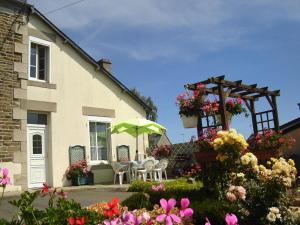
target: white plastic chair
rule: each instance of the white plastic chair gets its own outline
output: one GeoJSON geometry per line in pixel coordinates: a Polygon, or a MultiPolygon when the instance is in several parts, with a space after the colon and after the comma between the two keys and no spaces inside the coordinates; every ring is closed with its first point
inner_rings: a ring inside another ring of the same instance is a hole
{"type": "MultiPolygon", "coordinates": [[[[112,162],[112,165],[111,163],[114,173],[114,184],[116,183],[116,179],[118,175],[119,177],[119,182],[121,186],[123,183],[124,173],[127,173],[127,179],[130,179],[130,174],[129,174],[130,172],[128,168],[128,165],[123,165],[117,162],[112,162]]],[[[130,180],[129,181],[130,183],[130,180]]]]}
{"type": "Polygon", "coordinates": [[[137,159],[140,161],[145,160],[147,158],[147,154],[142,153],[138,153],[138,155],[137,159]]]}
{"type": "Polygon", "coordinates": [[[148,174],[150,175],[150,179],[152,182],[153,176],[152,178],[152,173],[154,168],[154,164],[153,160],[146,160],[142,165],[143,169],[137,169],[137,173],[142,175],[143,180],[145,181],[147,180],[147,176],[148,174]]]}
{"type": "Polygon", "coordinates": [[[167,181],[167,174],[166,169],[168,165],[168,160],[166,159],[162,159],[157,163],[159,164],[156,164],[154,169],[153,170],[154,175],[154,179],[157,180],[157,174],[158,176],[159,181],[162,181],[162,177],[164,172],[165,178],[167,181]]]}

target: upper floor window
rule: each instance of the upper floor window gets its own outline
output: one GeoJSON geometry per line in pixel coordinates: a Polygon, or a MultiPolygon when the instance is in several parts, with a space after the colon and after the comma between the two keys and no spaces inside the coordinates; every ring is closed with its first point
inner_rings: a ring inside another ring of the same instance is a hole
{"type": "Polygon", "coordinates": [[[50,75],[50,42],[45,41],[37,38],[31,37],[30,38],[30,58],[29,75],[29,79],[33,80],[42,81],[49,81],[50,75]]]}

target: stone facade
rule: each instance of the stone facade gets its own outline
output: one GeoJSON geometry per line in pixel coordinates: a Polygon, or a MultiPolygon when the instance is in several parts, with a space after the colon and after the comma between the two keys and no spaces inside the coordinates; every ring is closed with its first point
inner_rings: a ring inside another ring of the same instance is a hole
{"type": "Polygon", "coordinates": [[[14,186],[18,186],[22,189],[27,189],[26,140],[27,113],[26,108],[28,60],[28,39],[26,19],[25,14],[21,13],[16,5],[12,6],[8,5],[0,5],[0,90],[0,167],[9,167],[14,186]]]}

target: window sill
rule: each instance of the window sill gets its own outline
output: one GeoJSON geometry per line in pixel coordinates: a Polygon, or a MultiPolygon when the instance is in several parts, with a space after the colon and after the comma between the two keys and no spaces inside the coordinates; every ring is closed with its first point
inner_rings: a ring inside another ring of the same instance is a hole
{"type": "Polygon", "coordinates": [[[36,81],[32,80],[28,80],[27,83],[28,86],[32,86],[51,89],[56,89],[56,84],[45,82],[36,81]]]}
{"type": "Polygon", "coordinates": [[[92,166],[93,165],[105,165],[109,164],[108,160],[101,160],[97,161],[91,161],[88,163],[92,166]]]}

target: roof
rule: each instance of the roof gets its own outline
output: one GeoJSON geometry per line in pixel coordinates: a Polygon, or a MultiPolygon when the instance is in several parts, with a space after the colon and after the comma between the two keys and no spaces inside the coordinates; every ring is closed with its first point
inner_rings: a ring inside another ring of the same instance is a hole
{"type": "Polygon", "coordinates": [[[164,134],[160,135],[162,134],[150,134],[149,137],[149,141],[150,139],[152,143],[150,144],[155,145],[170,145],[171,143],[171,142],[167,135],[166,134],[165,132],[164,134]]]}
{"type": "Polygon", "coordinates": [[[50,27],[62,38],[64,39],[65,43],[68,43],[72,47],[84,58],[90,63],[96,67],[96,69],[102,72],[109,78],[118,86],[125,92],[128,94],[144,108],[146,112],[152,111],[152,108],[149,106],[141,99],[137,96],[119,80],[110,72],[108,71],[102,66],[92,57],[77,44],[63,32],[57,27],[45,16],[37,9],[32,5],[26,3],[19,0],[12,0],[14,3],[21,4],[28,7],[29,8],[31,13],[35,15],[36,15],[50,27]]]}
{"type": "Polygon", "coordinates": [[[298,128],[300,128],[300,117],[297,118],[286,123],[280,126],[280,128],[283,132],[284,133],[288,133],[298,128]]]}

